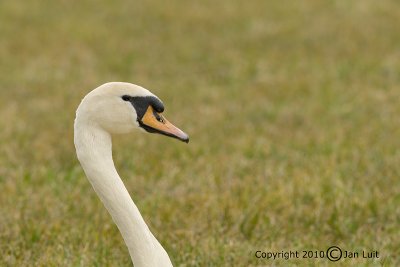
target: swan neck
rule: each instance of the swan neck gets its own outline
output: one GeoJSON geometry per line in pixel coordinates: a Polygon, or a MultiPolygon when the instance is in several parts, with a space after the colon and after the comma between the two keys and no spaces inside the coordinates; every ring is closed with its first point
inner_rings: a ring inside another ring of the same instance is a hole
{"type": "Polygon", "coordinates": [[[160,266],[156,261],[157,256],[161,247],[161,254],[166,253],[150,231],[124,185],[115,168],[112,156],[112,143],[110,134],[103,130],[94,126],[88,126],[82,127],[77,121],[75,124],[75,142],[78,158],[91,184],[113,219],[122,235],[127,246],[134,265],[138,267],[145,266],[160,266]]]}

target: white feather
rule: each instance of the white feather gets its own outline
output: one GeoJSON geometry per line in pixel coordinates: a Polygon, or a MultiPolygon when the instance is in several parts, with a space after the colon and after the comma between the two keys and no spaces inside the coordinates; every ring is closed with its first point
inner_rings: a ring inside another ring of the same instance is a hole
{"type": "Polygon", "coordinates": [[[74,141],[78,158],[90,182],[119,229],[128,248],[132,261],[136,267],[168,267],[172,265],[168,255],[157,239],[153,235],[144,221],[137,207],[132,200],[115,168],[112,156],[112,147],[111,134],[118,133],[127,133],[139,128],[136,118],[136,112],[129,102],[121,100],[121,95],[140,96],[154,96],[151,92],[139,86],[130,83],[112,82],[100,86],[86,95],[77,109],[74,127],[74,141]]]}

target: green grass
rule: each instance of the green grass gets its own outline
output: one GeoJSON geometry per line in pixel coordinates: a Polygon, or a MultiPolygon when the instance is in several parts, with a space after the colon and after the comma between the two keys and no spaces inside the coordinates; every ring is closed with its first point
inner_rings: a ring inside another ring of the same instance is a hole
{"type": "Polygon", "coordinates": [[[73,121],[80,99],[90,90],[107,81],[126,81],[141,84],[158,95],[166,105],[166,117],[191,135],[189,146],[161,136],[135,134],[114,138],[114,154],[116,165],[127,187],[153,232],[164,246],[176,266],[310,266],[330,265],[328,260],[257,260],[254,251],[323,250],[334,244],[348,250],[379,250],[379,260],[347,259],[338,262],[333,266],[394,266],[400,264],[400,59],[399,5],[397,1],[202,1],[197,3],[186,1],[148,1],[141,3],[134,1],[75,1],[42,1],[0,1],[0,228],[0,266],[131,266],[129,254],[118,231],[89,184],[76,158],[73,143],[73,121]]]}

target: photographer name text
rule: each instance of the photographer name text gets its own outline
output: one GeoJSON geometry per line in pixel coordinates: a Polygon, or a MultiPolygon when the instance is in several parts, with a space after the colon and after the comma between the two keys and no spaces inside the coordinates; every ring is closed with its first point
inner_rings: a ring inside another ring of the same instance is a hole
{"type": "Polygon", "coordinates": [[[316,259],[325,258],[331,261],[337,261],[341,259],[379,259],[381,254],[376,250],[362,250],[358,251],[344,250],[337,246],[332,246],[325,250],[300,250],[274,251],[267,251],[257,250],[254,255],[257,259],[277,260],[304,259],[316,259]]]}

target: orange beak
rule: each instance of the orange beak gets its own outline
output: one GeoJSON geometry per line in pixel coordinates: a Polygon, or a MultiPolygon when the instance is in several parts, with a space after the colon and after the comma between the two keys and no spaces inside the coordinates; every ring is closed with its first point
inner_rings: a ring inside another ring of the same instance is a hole
{"type": "Polygon", "coordinates": [[[152,106],[149,106],[142,118],[140,122],[145,130],[149,132],[162,134],[168,136],[175,138],[187,143],[189,142],[189,136],[181,130],[175,126],[167,120],[159,113],[154,110],[152,106]]]}

